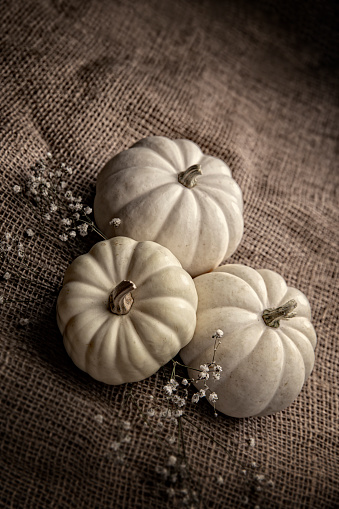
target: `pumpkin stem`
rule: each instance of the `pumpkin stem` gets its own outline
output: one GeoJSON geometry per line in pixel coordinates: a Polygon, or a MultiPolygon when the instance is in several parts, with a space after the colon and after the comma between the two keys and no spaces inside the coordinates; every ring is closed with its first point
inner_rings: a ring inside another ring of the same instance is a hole
{"type": "Polygon", "coordinates": [[[130,310],[133,304],[134,300],[131,294],[131,291],[136,289],[136,285],[131,281],[123,280],[113,289],[109,296],[108,306],[111,312],[118,315],[122,315],[127,314],[130,310]]]}
{"type": "Polygon", "coordinates": [[[281,319],[288,319],[296,316],[296,312],[291,312],[297,307],[297,303],[294,299],[288,300],[288,302],[281,306],[276,308],[271,308],[264,310],[262,317],[266,325],[270,327],[277,328],[279,327],[281,319]]]}
{"type": "Polygon", "coordinates": [[[189,189],[194,187],[197,183],[197,177],[201,175],[202,175],[201,166],[200,164],[196,164],[189,167],[189,168],[182,172],[178,174],[178,179],[179,183],[180,183],[189,189]]]}

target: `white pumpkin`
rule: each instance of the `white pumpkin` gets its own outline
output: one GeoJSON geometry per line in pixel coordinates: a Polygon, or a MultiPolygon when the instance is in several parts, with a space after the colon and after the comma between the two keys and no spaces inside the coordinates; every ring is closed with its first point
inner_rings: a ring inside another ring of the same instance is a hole
{"type": "Polygon", "coordinates": [[[63,287],[57,300],[57,322],[63,337],[65,348],[76,365],[97,380],[110,384],[118,384],[141,380],[153,374],[173,357],[191,339],[194,332],[196,320],[197,296],[193,280],[169,250],[151,241],[138,242],[123,236],[97,243],[88,253],[76,258],[66,271],[63,287]]]}
{"type": "Polygon", "coordinates": [[[181,263],[184,269],[194,276],[207,272],[215,268],[235,251],[242,237],[243,229],[243,206],[241,190],[232,177],[229,167],[219,159],[202,153],[201,149],[192,141],[180,139],[174,140],[159,136],[144,138],[127,150],[117,155],[107,163],[99,174],[97,179],[94,212],[96,222],[99,228],[108,238],[118,235],[124,235],[137,240],[153,240],[169,248],[181,263]],[[122,221],[118,229],[109,223],[113,218],[118,218],[122,221]]]}
{"type": "MultiPolygon", "coordinates": [[[[288,286],[281,276],[270,270],[255,270],[247,266],[229,264],[194,279],[198,295],[197,325],[193,340],[182,349],[180,355],[185,364],[198,370],[202,364],[210,363],[213,358],[214,341],[212,336],[216,329],[221,329],[224,334],[215,353],[215,360],[222,368],[220,380],[215,380],[211,375],[207,383],[211,391],[217,394],[216,409],[225,414],[235,417],[264,416],[282,410],[291,404],[299,394],[314,365],[314,350],[316,343],[316,335],[311,322],[311,314],[309,302],[303,293],[296,289],[288,286]]],[[[196,378],[196,372],[190,368],[189,373],[191,377],[196,378]]],[[[202,389],[202,382],[197,381],[196,386],[202,389]]]]}

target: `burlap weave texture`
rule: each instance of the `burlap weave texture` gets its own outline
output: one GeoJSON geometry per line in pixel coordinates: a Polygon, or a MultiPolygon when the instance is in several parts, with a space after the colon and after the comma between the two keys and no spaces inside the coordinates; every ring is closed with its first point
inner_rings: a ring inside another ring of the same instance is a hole
{"type": "Polygon", "coordinates": [[[166,427],[157,430],[158,437],[145,425],[136,404],[145,412],[160,400],[169,367],[141,383],[113,388],[96,382],[78,370],[67,357],[55,319],[55,299],[68,263],[98,240],[93,234],[72,249],[63,244],[50,230],[41,231],[38,219],[13,191],[14,184],[21,184],[31,164],[48,152],[73,167],[72,185],[91,205],[97,172],[111,156],[149,134],[192,139],[207,153],[224,159],[244,194],[245,233],[240,247],[229,261],[278,271],[289,284],[303,291],[310,301],[318,340],[315,369],[296,402],[287,410],[268,417],[237,420],[222,415],[215,419],[207,402],[188,409],[183,431],[193,479],[199,493],[198,507],[335,508],[338,498],[338,266],[338,70],[337,5],[318,2],[277,2],[150,1],[13,0],[0,2],[0,87],[1,235],[9,232],[24,239],[28,265],[20,265],[11,257],[0,273],[19,266],[21,276],[1,281],[1,295],[10,300],[1,306],[0,504],[6,508],[128,508],[183,507],[183,495],[169,496],[168,488],[176,485],[163,480],[157,467],[166,464],[171,448],[164,440],[170,434],[166,427]],[[130,439],[121,446],[124,459],[119,463],[113,446],[126,420],[132,424],[124,433],[130,439]],[[23,234],[27,227],[39,232],[29,239],[23,234]],[[218,444],[199,431],[196,426],[213,434],[218,444]],[[23,318],[29,318],[29,325],[19,325],[23,318]]]}

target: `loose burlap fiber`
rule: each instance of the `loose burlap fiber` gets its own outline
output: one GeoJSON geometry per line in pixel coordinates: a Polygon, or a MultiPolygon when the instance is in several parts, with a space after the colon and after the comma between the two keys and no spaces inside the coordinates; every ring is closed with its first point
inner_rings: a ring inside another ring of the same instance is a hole
{"type": "Polygon", "coordinates": [[[185,507],[192,485],[197,492],[195,507],[332,508],[338,503],[338,228],[338,8],[336,2],[304,1],[223,2],[183,0],[164,1],[16,0],[0,2],[1,114],[1,234],[10,233],[24,242],[26,265],[17,261],[13,252],[2,266],[1,275],[11,271],[11,278],[1,280],[1,314],[0,505],[5,508],[130,508],[185,507]],[[91,206],[97,172],[111,156],[149,134],[194,140],[206,153],[225,159],[243,192],[245,228],[242,244],[229,261],[274,270],[306,294],[310,302],[318,338],[315,368],[297,400],[287,409],[269,417],[240,419],[213,416],[213,408],[205,401],[187,407],[183,433],[189,466],[188,488],[163,475],[162,469],[178,448],[164,440],[173,434],[173,423],[156,426],[157,413],[164,403],[162,388],[169,375],[170,365],[141,383],[112,387],[96,382],[75,367],[65,352],[55,318],[55,303],[65,269],[75,255],[88,250],[99,239],[93,234],[71,247],[58,240],[50,228],[42,229],[37,217],[12,187],[21,184],[33,163],[48,152],[74,169],[70,184],[91,206]],[[142,413],[155,408],[154,425],[145,425],[142,413]],[[29,227],[36,233],[31,238],[23,234],[29,227]]]}

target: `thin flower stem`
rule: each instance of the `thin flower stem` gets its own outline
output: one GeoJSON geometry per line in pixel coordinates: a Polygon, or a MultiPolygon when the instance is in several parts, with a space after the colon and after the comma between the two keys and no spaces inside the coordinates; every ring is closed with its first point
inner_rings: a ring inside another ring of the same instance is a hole
{"type": "Polygon", "coordinates": [[[226,451],[226,450],[223,444],[220,442],[214,439],[214,437],[202,429],[198,426],[190,419],[185,415],[181,416],[189,423],[197,429],[212,441],[221,447],[226,451]]]}
{"type": "Polygon", "coordinates": [[[181,363],[172,359],[172,362],[177,365],[184,367],[188,369],[201,372],[201,369],[191,367],[181,363]]]}

